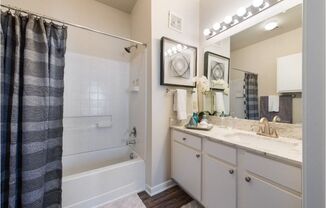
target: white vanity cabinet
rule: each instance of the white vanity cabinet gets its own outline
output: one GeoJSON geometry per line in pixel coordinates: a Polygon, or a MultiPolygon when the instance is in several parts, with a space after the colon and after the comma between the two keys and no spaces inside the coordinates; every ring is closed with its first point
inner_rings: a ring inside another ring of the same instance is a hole
{"type": "Polygon", "coordinates": [[[194,136],[176,131],[172,131],[172,178],[185,190],[193,197],[197,200],[201,202],[201,164],[202,166],[201,157],[201,138],[194,137],[194,136]]]}
{"type": "Polygon", "coordinates": [[[239,165],[240,171],[238,181],[238,208],[258,208],[262,207],[267,208],[301,208],[302,204],[301,191],[301,168],[290,165],[250,153],[243,151],[239,151],[239,165]]]}
{"type": "Polygon", "coordinates": [[[215,208],[219,207],[224,208],[236,208],[237,190],[236,191],[237,181],[236,154],[236,149],[231,147],[212,142],[205,139],[203,142],[203,180],[202,189],[203,187],[202,201],[203,205],[207,208],[215,208]]]}
{"type": "Polygon", "coordinates": [[[301,208],[302,204],[302,195],[301,168],[293,165],[283,160],[272,159],[254,151],[247,151],[235,145],[222,143],[217,140],[198,137],[174,129],[172,132],[172,178],[188,193],[207,208],[301,208]]]}

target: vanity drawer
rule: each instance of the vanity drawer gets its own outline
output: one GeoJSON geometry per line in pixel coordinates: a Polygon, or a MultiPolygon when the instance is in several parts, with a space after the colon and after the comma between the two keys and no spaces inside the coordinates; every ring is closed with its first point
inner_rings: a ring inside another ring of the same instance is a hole
{"type": "Polygon", "coordinates": [[[201,150],[201,138],[199,137],[194,136],[189,134],[174,130],[172,130],[172,136],[173,140],[178,142],[182,144],[184,144],[195,149],[200,150],[201,150]]]}
{"type": "Polygon", "coordinates": [[[260,156],[250,153],[246,152],[243,156],[244,156],[244,165],[245,169],[255,174],[272,181],[278,184],[289,188],[297,192],[302,193],[302,172],[301,168],[293,166],[277,161],[260,156]]]}
{"type": "Polygon", "coordinates": [[[235,148],[225,145],[207,140],[204,140],[203,148],[205,153],[224,161],[233,165],[236,165],[237,157],[237,153],[236,148],[235,148]]]}

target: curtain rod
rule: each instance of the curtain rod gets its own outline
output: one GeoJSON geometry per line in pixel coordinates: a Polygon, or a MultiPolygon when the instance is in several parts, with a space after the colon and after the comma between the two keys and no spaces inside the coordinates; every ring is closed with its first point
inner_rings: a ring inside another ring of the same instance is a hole
{"type": "Polygon", "coordinates": [[[241,69],[236,68],[232,68],[233,70],[240,71],[246,73],[257,75],[259,74],[255,73],[241,69]]]}
{"type": "Polygon", "coordinates": [[[28,14],[31,14],[36,16],[41,17],[48,20],[60,23],[64,25],[67,25],[78,28],[93,32],[103,35],[118,39],[133,43],[142,45],[146,47],[147,47],[147,44],[134,40],[116,35],[115,35],[101,31],[88,27],[82,25],[76,24],[58,19],[54,18],[44,15],[40,14],[16,7],[10,5],[0,4],[1,7],[6,8],[10,10],[13,10],[21,12],[28,14]]]}

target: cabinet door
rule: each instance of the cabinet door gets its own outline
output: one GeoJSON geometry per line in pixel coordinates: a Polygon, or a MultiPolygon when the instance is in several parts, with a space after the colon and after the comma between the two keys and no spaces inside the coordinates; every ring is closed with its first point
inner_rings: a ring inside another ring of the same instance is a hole
{"type": "Polygon", "coordinates": [[[257,178],[249,174],[246,174],[246,178],[242,178],[240,182],[240,195],[241,195],[239,203],[239,208],[301,208],[302,204],[302,200],[301,197],[282,189],[266,181],[257,178]]]}
{"type": "Polygon", "coordinates": [[[236,172],[235,168],[220,161],[208,155],[204,155],[203,170],[203,202],[206,208],[236,208],[236,172]]]}
{"type": "Polygon", "coordinates": [[[177,142],[173,142],[172,174],[173,179],[183,188],[197,200],[201,202],[201,154],[193,149],[177,142]]]}
{"type": "Polygon", "coordinates": [[[302,53],[297,53],[299,54],[288,55],[290,56],[281,57],[277,59],[277,92],[279,93],[294,92],[301,92],[302,90],[302,53]]]}

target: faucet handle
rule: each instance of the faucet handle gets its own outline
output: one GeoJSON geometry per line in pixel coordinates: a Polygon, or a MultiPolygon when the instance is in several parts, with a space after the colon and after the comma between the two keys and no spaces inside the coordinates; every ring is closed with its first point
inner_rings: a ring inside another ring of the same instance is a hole
{"type": "Polygon", "coordinates": [[[270,136],[274,138],[278,138],[279,136],[276,128],[274,127],[270,127],[270,136]]]}
{"type": "Polygon", "coordinates": [[[259,122],[260,123],[268,122],[268,119],[266,117],[262,117],[259,122]]]}

